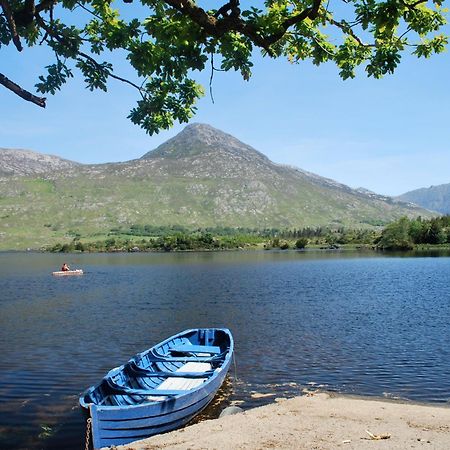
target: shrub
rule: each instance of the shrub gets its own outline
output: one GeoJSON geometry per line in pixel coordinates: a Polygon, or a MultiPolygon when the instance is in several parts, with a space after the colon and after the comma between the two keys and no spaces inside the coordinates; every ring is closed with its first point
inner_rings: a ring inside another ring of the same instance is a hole
{"type": "Polygon", "coordinates": [[[295,243],[295,248],[298,249],[304,249],[308,244],[308,239],[304,237],[302,237],[298,239],[297,240],[295,243]]]}

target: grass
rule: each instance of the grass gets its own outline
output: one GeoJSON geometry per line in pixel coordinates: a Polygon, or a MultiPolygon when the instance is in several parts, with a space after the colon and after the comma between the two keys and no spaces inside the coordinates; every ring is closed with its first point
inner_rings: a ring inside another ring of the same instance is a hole
{"type": "Polygon", "coordinates": [[[96,174],[74,171],[69,174],[57,174],[47,179],[37,177],[0,179],[0,250],[23,250],[27,248],[37,249],[60,242],[69,243],[76,235],[86,239],[95,239],[100,235],[106,236],[112,228],[128,227],[134,224],[164,225],[179,224],[189,228],[223,226],[257,228],[261,229],[269,227],[288,228],[337,224],[349,227],[369,227],[374,223],[387,223],[409,212],[398,206],[382,206],[365,202],[357,197],[349,197],[343,194],[335,195],[330,190],[293,177],[250,180],[237,176],[232,178],[202,178],[174,176],[149,173],[125,175],[108,168],[96,174]],[[355,203],[352,208],[347,207],[350,202],[355,203]]]}

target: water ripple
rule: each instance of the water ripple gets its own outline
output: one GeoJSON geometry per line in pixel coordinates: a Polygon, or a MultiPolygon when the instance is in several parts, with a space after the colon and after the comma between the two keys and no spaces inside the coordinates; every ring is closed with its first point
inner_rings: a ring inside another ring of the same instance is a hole
{"type": "Polygon", "coordinates": [[[62,263],[60,255],[38,254],[0,254],[0,378],[0,449],[79,449],[82,444],[85,423],[76,403],[80,392],[135,353],[185,328],[209,326],[228,326],[233,332],[236,343],[236,365],[220,394],[204,414],[215,417],[226,404],[238,404],[244,408],[272,402],[275,397],[299,395],[303,389],[319,387],[339,392],[446,404],[450,398],[450,326],[450,258],[362,257],[358,255],[332,255],[297,253],[257,252],[253,253],[193,254],[71,255],[71,265],[85,268],[85,276],[71,279],[54,279],[49,272],[62,263]]]}

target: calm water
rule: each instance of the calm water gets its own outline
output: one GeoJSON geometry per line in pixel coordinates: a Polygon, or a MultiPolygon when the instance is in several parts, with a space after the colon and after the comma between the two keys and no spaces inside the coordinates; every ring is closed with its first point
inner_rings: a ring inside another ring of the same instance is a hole
{"type": "Polygon", "coordinates": [[[209,326],[230,327],[236,340],[236,364],[229,381],[221,392],[221,401],[207,413],[213,415],[231,402],[242,401],[244,409],[274,399],[254,394],[294,395],[313,384],[341,392],[444,403],[450,400],[450,257],[404,257],[334,253],[260,252],[250,253],[233,253],[56,255],[0,253],[0,449],[78,449],[83,447],[84,425],[77,403],[79,393],[97,381],[107,370],[124,362],[132,355],[183,329],[209,326]],[[83,277],[54,278],[49,274],[65,261],[86,271],[83,277]]]}

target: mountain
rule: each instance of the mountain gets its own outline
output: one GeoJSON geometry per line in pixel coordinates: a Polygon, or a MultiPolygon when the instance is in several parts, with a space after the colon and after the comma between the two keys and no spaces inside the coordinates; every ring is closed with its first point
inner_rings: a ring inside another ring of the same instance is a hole
{"type": "MultiPolygon", "coordinates": [[[[15,168],[15,175],[0,176],[0,200],[2,205],[0,225],[0,249],[36,248],[79,235],[107,235],[110,229],[135,225],[181,225],[191,228],[213,226],[264,228],[296,228],[321,225],[363,227],[385,224],[402,216],[431,215],[426,210],[369,192],[354,190],[344,185],[297,168],[272,163],[266,156],[235,138],[208,125],[191,124],[176,136],[141,158],[121,163],[87,165],[67,162],[67,167],[49,165],[39,173],[33,171],[31,162],[15,168]]],[[[1,166],[2,173],[9,171],[1,166]]]]}
{"type": "Polygon", "coordinates": [[[35,175],[53,171],[66,170],[80,165],[78,163],[66,160],[56,156],[48,155],[39,153],[29,150],[0,148],[0,176],[19,175],[35,175]]]}
{"type": "Polygon", "coordinates": [[[397,197],[398,200],[413,203],[427,209],[439,212],[443,214],[450,214],[450,183],[436,186],[432,186],[428,188],[423,188],[411,191],[408,192],[397,197]]]}
{"type": "Polygon", "coordinates": [[[205,124],[194,123],[184,128],[184,130],[155,149],[145,154],[141,159],[164,158],[178,159],[183,158],[192,157],[213,152],[220,153],[220,158],[237,157],[253,161],[259,160],[265,163],[270,163],[269,159],[264,155],[248,145],[243,143],[231,135],[205,124]]]}

